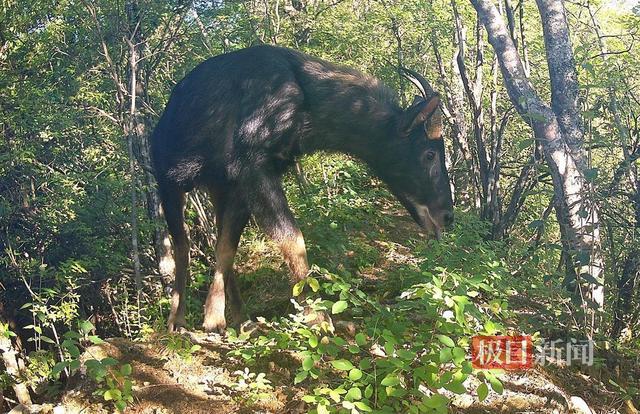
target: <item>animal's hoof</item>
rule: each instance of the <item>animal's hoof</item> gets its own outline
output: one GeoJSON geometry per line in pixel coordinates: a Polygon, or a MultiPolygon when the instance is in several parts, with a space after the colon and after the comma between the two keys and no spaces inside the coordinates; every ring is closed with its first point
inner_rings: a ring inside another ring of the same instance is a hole
{"type": "Polygon", "coordinates": [[[245,313],[241,312],[234,312],[231,316],[231,326],[236,327],[241,327],[246,324],[252,321],[251,317],[245,313]]]}
{"type": "Polygon", "coordinates": [[[208,333],[216,333],[223,334],[226,329],[226,321],[224,317],[220,318],[213,317],[211,318],[205,318],[203,325],[203,330],[208,333]]]}
{"type": "Polygon", "coordinates": [[[181,331],[186,329],[186,321],[182,318],[173,318],[175,319],[170,318],[168,322],[168,331],[171,332],[181,332],[181,331]]]}

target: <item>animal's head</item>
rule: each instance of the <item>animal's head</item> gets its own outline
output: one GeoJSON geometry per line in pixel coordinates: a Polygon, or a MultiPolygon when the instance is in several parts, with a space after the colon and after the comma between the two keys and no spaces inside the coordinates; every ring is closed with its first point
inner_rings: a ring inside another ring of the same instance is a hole
{"type": "Polygon", "coordinates": [[[445,147],[442,134],[442,116],[440,108],[440,98],[432,89],[424,78],[412,71],[404,69],[404,75],[421,90],[421,96],[416,96],[412,105],[401,113],[396,121],[395,134],[391,141],[392,148],[389,152],[387,162],[387,170],[384,177],[393,192],[418,224],[438,240],[444,229],[452,226],[454,219],[452,198],[448,174],[445,163],[445,147]]]}

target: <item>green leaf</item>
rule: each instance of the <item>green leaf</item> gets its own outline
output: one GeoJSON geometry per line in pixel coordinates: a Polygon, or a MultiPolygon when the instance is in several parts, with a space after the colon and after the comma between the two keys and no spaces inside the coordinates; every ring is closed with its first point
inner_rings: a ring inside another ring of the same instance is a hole
{"type": "Polygon", "coordinates": [[[464,349],[460,347],[454,347],[452,351],[453,361],[457,364],[459,364],[463,362],[466,358],[466,353],[464,349]]]}
{"type": "Polygon", "coordinates": [[[523,150],[529,147],[534,143],[534,139],[526,139],[522,141],[517,145],[518,150],[522,151],[523,150]]]}
{"type": "Polygon", "coordinates": [[[68,344],[65,348],[73,358],[79,358],[80,356],[80,351],[78,347],[74,344],[68,344]]]}
{"type": "Polygon", "coordinates": [[[357,400],[363,399],[362,398],[362,393],[359,387],[352,387],[347,393],[344,398],[350,401],[357,400]]]}
{"type": "Polygon", "coordinates": [[[94,334],[90,336],[88,336],[89,341],[93,344],[96,345],[102,344],[106,342],[94,334]]]}
{"type": "Polygon", "coordinates": [[[110,366],[117,365],[119,361],[111,357],[105,357],[107,358],[103,358],[100,362],[104,365],[106,366],[110,366]]]}
{"type": "Polygon", "coordinates": [[[68,365],[68,362],[66,361],[62,361],[57,363],[52,367],[51,374],[55,377],[61,373],[68,365]]]}
{"type": "Polygon", "coordinates": [[[498,378],[491,374],[488,378],[490,382],[491,386],[491,387],[496,393],[501,394],[503,393],[504,389],[503,385],[498,378]]]}
{"type": "Polygon", "coordinates": [[[363,358],[359,363],[359,368],[362,370],[367,370],[372,367],[371,359],[369,358],[363,358]]]}
{"type": "Polygon", "coordinates": [[[374,391],[373,386],[374,385],[370,384],[365,388],[364,394],[367,399],[372,397],[374,391]]]}
{"type": "Polygon", "coordinates": [[[528,228],[532,230],[534,230],[540,228],[544,226],[544,222],[545,221],[537,219],[539,220],[534,220],[528,224],[528,228]]]}
{"type": "Polygon", "coordinates": [[[75,371],[79,369],[81,364],[80,360],[76,359],[74,359],[69,362],[69,366],[70,370],[74,372],[75,371]]]}
{"type": "Polygon", "coordinates": [[[316,348],[318,345],[319,341],[317,336],[312,334],[309,338],[308,341],[309,345],[313,348],[316,348]]]}
{"type": "Polygon", "coordinates": [[[467,390],[461,381],[453,381],[444,387],[455,393],[460,395],[466,393],[467,390]]]}
{"type": "Polygon", "coordinates": [[[313,358],[309,356],[304,359],[302,363],[302,367],[304,371],[308,371],[313,367],[314,363],[314,362],[313,358]]]}
{"type": "Polygon", "coordinates": [[[296,297],[300,295],[301,294],[305,284],[305,279],[303,279],[296,283],[293,287],[293,296],[296,297]]]}
{"type": "Polygon", "coordinates": [[[407,361],[411,361],[416,357],[416,353],[415,352],[403,349],[400,349],[396,351],[397,356],[402,359],[407,361]]]}
{"type": "Polygon", "coordinates": [[[451,360],[452,358],[452,352],[451,348],[442,348],[439,353],[439,359],[440,363],[445,363],[451,360]]]}
{"type": "Polygon", "coordinates": [[[586,180],[590,182],[594,182],[598,176],[599,171],[598,168],[590,168],[586,170],[585,169],[584,175],[586,180]]]}
{"type": "Polygon", "coordinates": [[[349,371],[349,375],[348,375],[350,380],[355,381],[360,380],[358,379],[362,378],[363,374],[361,370],[356,368],[354,368],[349,371]]]}
{"type": "Polygon", "coordinates": [[[348,305],[347,301],[342,300],[338,300],[340,301],[335,302],[332,307],[332,314],[338,314],[342,312],[347,309],[348,305]]]}
{"type": "Polygon", "coordinates": [[[590,259],[590,252],[587,250],[580,250],[576,255],[576,262],[581,265],[585,265],[589,263],[590,259]]]}
{"type": "Polygon", "coordinates": [[[327,409],[326,405],[321,404],[319,403],[316,410],[318,414],[329,414],[329,410],[327,409]]]}
{"type": "Polygon", "coordinates": [[[447,398],[439,394],[435,394],[430,397],[424,401],[424,403],[427,407],[435,409],[446,407],[449,401],[447,398]]]}
{"type": "Polygon", "coordinates": [[[381,382],[382,387],[383,386],[394,386],[400,384],[400,380],[397,374],[388,374],[381,382]]]}
{"type": "Polygon", "coordinates": [[[106,401],[114,400],[116,401],[121,400],[121,394],[120,390],[116,389],[110,389],[106,391],[105,391],[103,396],[106,401]]]}
{"type": "Polygon", "coordinates": [[[437,335],[437,337],[441,343],[448,347],[454,347],[455,345],[454,341],[449,337],[445,335],[439,334],[441,335],[437,335]]]}
{"type": "Polygon", "coordinates": [[[333,338],[333,342],[338,346],[341,347],[347,344],[346,340],[338,336],[337,336],[333,338]]]}
{"type": "Polygon", "coordinates": [[[308,376],[308,371],[299,371],[297,375],[295,376],[294,380],[294,384],[297,384],[305,380],[308,376]]]}
{"type": "Polygon", "coordinates": [[[366,345],[367,341],[367,337],[366,334],[362,333],[358,333],[355,337],[356,342],[359,346],[363,346],[366,345]]]}
{"type": "Polygon", "coordinates": [[[486,383],[482,383],[478,388],[477,390],[479,401],[481,402],[485,400],[487,398],[489,390],[487,385],[486,383]]]}
{"type": "Polygon", "coordinates": [[[43,342],[51,344],[55,344],[55,341],[48,337],[43,335],[41,335],[40,338],[43,342]]]}
{"type": "Polygon", "coordinates": [[[132,366],[129,364],[125,364],[120,368],[120,372],[123,376],[127,376],[131,375],[132,371],[132,366]]]}
{"type": "Polygon", "coordinates": [[[580,273],[580,278],[584,281],[588,283],[600,286],[603,286],[603,281],[597,279],[592,275],[588,273],[580,273]]]}
{"type": "Polygon", "coordinates": [[[331,365],[336,369],[339,370],[347,371],[353,369],[354,367],[350,361],[342,359],[338,360],[335,360],[331,361],[331,365]]]}
{"type": "Polygon", "coordinates": [[[307,282],[313,292],[319,292],[317,291],[321,288],[320,287],[318,280],[312,277],[308,277],[310,278],[307,278],[307,282]]]}
{"type": "Polygon", "coordinates": [[[121,400],[118,401],[114,403],[116,404],[114,404],[118,411],[123,412],[126,408],[127,405],[125,401],[121,400]]]}
{"type": "Polygon", "coordinates": [[[316,402],[320,400],[320,398],[315,396],[310,395],[306,395],[302,397],[302,400],[307,403],[312,403],[316,402]]]}
{"type": "Polygon", "coordinates": [[[79,322],[78,326],[80,331],[85,335],[95,329],[94,325],[89,321],[85,320],[80,322],[79,322]]]}
{"type": "Polygon", "coordinates": [[[371,407],[370,407],[366,404],[360,401],[356,402],[354,402],[354,406],[359,410],[365,412],[369,412],[373,411],[371,407]]]}
{"type": "Polygon", "coordinates": [[[486,322],[485,321],[484,328],[487,334],[492,335],[497,331],[497,329],[496,324],[492,321],[490,320],[486,322]]]}
{"type": "Polygon", "coordinates": [[[590,75],[594,77],[596,76],[593,64],[589,62],[584,62],[582,65],[583,68],[588,71],[590,75]]]}

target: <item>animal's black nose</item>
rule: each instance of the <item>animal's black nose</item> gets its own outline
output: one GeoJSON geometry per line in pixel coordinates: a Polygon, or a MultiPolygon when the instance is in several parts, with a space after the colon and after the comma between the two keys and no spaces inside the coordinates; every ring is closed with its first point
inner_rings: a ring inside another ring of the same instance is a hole
{"type": "Polygon", "coordinates": [[[444,223],[446,228],[450,228],[453,225],[454,221],[454,216],[453,212],[445,212],[443,216],[444,223]]]}

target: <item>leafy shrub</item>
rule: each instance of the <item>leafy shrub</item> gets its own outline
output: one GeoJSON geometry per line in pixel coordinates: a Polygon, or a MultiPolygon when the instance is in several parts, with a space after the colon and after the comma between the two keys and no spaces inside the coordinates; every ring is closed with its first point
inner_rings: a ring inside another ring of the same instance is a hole
{"type": "MultiPolygon", "coordinates": [[[[490,389],[502,393],[502,384],[491,372],[475,372],[468,357],[471,336],[478,334],[491,335],[505,330],[499,320],[508,312],[500,286],[507,272],[504,265],[482,238],[482,226],[474,232],[450,235],[440,243],[425,242],[417,248],[424,255],[420,272],[406,280],[409,285],[393,300],[373,297],[362,290],[362,280],[347,273],[339,275],[322,268],[313,268],[311,277],[294,286],[294,296],[306,291],[305,305],[317,312],[329,312],[336,318],[348,319],[356,323],[357,331],[353,337],[333,334],[326,323],[310,327],[305,322],[312,317],[301,312],[291,318],[282,318],[271,323],[269,332],[252,339],[247,334],[231,335],[239,347],[231,353],[240,357],[249,365],[277,350],[295,351],[302,361],[294,380],[295,384],[304,384],[309,391],[304,400],[315,408],[316,413],[339,412],[410,412],[415,413],[446,412],[450,393],[466,394],[465,381],[472,374],[483,382],[477,390],[478,399],[485,399],[490,389]]],[[[476,226],[472,220],[466,225],[476,226]]]]}

